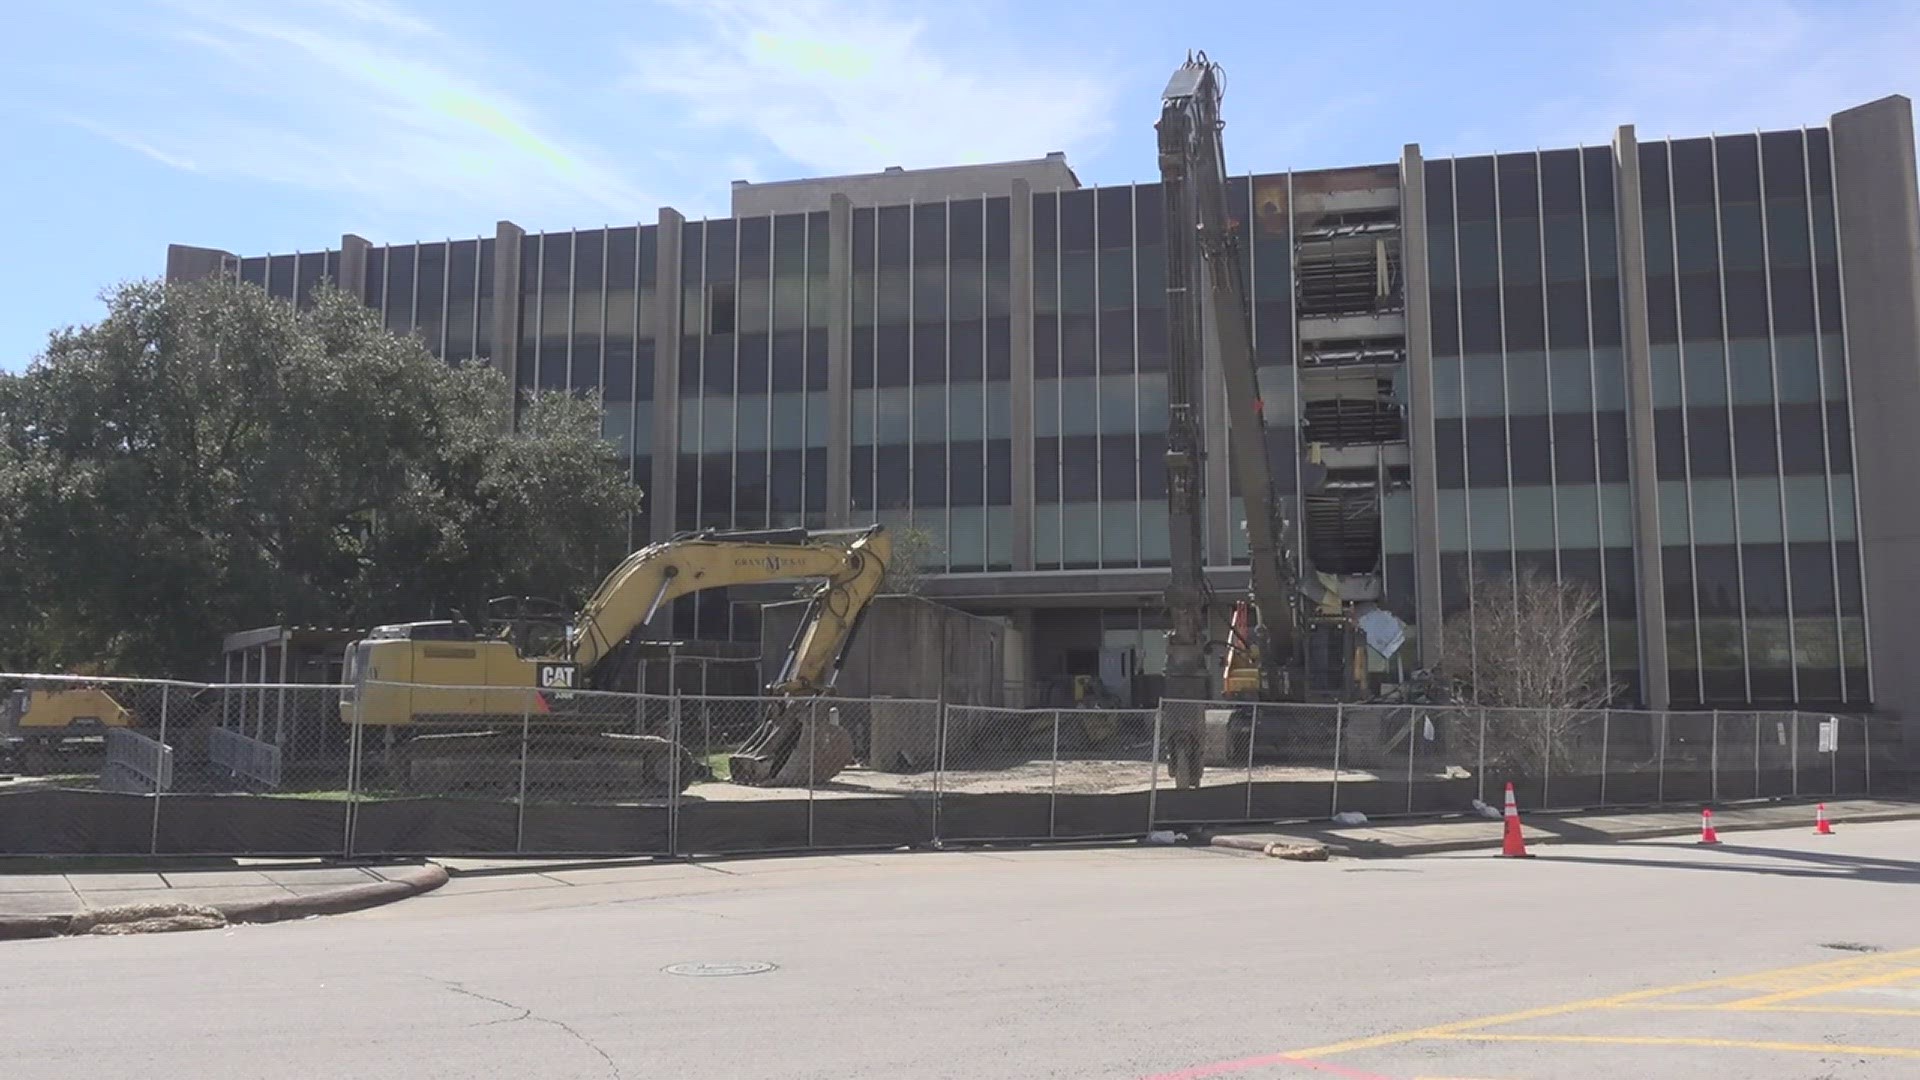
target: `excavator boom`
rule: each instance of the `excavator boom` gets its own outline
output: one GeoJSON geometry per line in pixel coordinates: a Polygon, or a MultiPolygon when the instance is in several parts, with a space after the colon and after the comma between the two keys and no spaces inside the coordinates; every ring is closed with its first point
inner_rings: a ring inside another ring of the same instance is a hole
{"type": "Polygon", "coordinates": [[[1201,510],[1199,395],[1206,326],[1212,327],[1225,384],[1232,463],[1245,511],[1251,593],[1259,618],[1253,634],[1263,697],[1286,697],[1296,648],[1293,572],[1286,548],[1287,524],[1272,483],[1237,223],[1229,213],[1220,108],[1221,70],[1202,53],[1193,56],[1174,74],[1163,94],[1163,110],[1157,129],[1166,225],[1170,330],[1168,472],[1172,577],[1167,599],[1174,630],[1168,641],[1168,696],[1203,695],[1208,598],[1199,545],[1201,510]],[[1203,267],[1204,293],[1191,287],[1194,267],[1203,267]]]}
{"type": "Polygon", "coordinates": [[[589,671],[666,603],[682,595],[713,588],[797,579],[822,579],[824,583],[787,663],[788,670],[772,689],[778,694],[816,693],[823,689],[860,613],[878,591],[891,551],[891,539],[882,527],[840,531],[706,532],[689,534],[636,551],[609,573],[582,609],[570,634],[571,660],[583,671],[589,671]]]}

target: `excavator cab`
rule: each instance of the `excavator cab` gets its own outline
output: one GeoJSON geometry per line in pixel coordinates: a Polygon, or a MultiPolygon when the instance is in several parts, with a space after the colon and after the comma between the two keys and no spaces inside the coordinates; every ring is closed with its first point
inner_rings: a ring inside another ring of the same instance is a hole
{"type": "Polygon", "coordinates": [[[521,656],[531,657],[556,655],[565,650],[572,613],[564,604],[547,598],[518,596],[493,597],[487,601],[485,623],[487,635],[510,641],[521,656]]]}

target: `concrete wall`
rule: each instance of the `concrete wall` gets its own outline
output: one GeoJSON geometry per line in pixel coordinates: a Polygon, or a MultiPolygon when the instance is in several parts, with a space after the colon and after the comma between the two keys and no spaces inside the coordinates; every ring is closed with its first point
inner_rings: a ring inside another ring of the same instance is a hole
{"type": "Polygon", "coordinates": [[[1905,719],[1909,760],[1920,760],[1920,669],[1905,650],[1905,629],[1920,611],[1920,500],[1914,497],[1912,445],[1915,421],[1920,415],[1920,207],[1916,192],[1915,138],[1911,102],[1897,94],[1832,116],[1831,126],[1854,446],[1860,547],[1864,561],[1870,691],[1877,709],[1905,719]]]}
{"type": "Polygon", "coordinates": [[[861,207],[1009,195],[1016,180],[1026,182],[1032,191],[1043,192],[1079,188],[1079,181],[1060,152],[1051,153],[1043,158],[1011,162],[911,170],[891,168],[884,172],[758,183],[735,181],[732,190],[732,212],[736,217],[828,210],[835,194],[845,196],[854,207],[861,207]]]}
{"type": "MultiPolygon", "coordinates": [[[[872,602],[844,660],[835,689],[838,695],[852,697],[942,698],[952,704],[1002,705],[1004,660],[1001,623],[914,596],[880,596],[872,602]]],[[[763,606],[761,616],[762,684],[775,680],[809,602],[798,600],[763,606]]]]}

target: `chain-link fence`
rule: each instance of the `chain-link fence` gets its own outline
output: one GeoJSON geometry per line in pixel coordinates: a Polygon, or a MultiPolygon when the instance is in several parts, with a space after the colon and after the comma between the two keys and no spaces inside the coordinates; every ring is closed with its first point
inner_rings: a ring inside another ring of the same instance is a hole
{"type": "Polygon", "coordinates": [[[1514,710],[1456,706],[1163,701],[1158,709],[985,708],[914,699],[810,699],[405,685],[220,684],[0,675],[0,854],[336,855],[703,854],[758,851],[919,846],[947,842],[1121,837],[1202,824],[1324,818],[1338,814],[1474,813],[1474,802],[1497,805],[1507,782],[1530,810],[1804,797],[1920,795],[1899,720],[1778,711],[1514,710]]]}
{"type": "Polygon", "coordinates": [[[1156,790],[1165,782],[1166,768],[1154,755],[1158,711],[1148,710],[1045,708],[1028,709],[948,706],[940,734],[936,778],[938,840],[1086,838],[1137,835],[1149,819],[1156,790]]]}
{"type": "Polygon", "coordinates": [[[1508,782],[1524,807],[1555,810],[1764,799],[1874,795],[1898,798],[1920,794],[1920,766],[1909,753],[1898,719],[1776,711],[1651,712],[1628,710],[1548,710],[1416,705],[1329,705],[1167,701],[1160,708],[1166,716],[1189,713],[1205,718],[1207,770],[1196,786],[1162,790],[1156,802],[1156,826],[1174,826],[1319,817],[1355,810],[1370,816],[1473,811],[1475,801],[1497,808],[1508,782]]]}

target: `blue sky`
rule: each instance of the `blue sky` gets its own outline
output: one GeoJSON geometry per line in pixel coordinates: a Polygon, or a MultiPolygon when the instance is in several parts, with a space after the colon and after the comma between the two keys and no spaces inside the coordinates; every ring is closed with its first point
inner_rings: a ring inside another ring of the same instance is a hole
{"type": "Polygon", "coordinates": [[[1065,153],[1084,183],[1151,180],[1158,91],[1187,48],[1205,48],[1226,67],[1229,166],[1258,171],[1392,160],[1409,140],[1435,155],[1605,142],[1622,121],[1653,137],[1823,123],[1830,112],[1889,93],[1920,92],[1920,0],[1589,3],[1282,0],[908,3],[903,0],[545,0],[12,0],[0,55],[0,128],[10,149],[0,173],[9,237],[0,267],[0,367],[23,367],[54,327],[97,319],[104,286],[161,273],[169,241],[253,254],[323,249],[351,230],[378,243],[484,235],[504,216],[533,231],[652,220],[662,204],[693,215],[725,213],[730,182],[1065,153]]]}

